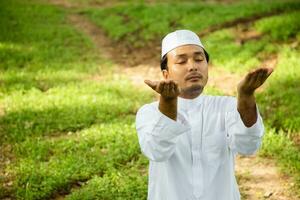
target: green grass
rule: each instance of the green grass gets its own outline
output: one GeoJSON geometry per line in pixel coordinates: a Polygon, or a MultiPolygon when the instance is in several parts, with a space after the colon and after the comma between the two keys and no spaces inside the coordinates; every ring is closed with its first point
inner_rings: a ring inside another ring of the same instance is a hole
{"type": "Polygon", "coordinates": [[[29,90],[25,94],[21,91],[5,97],[0,102],[5,108],[5,116],[0,119],[0,126],[4,127],[5,134],[1,138],[8,141],[16,142],[20,141],[29,136],[38,136],[56,134],[56,132],[65,132],[78,130],[96,123],[104,123],[116,119],[121,118],[125,115],[134,114],[139,105],[138,102],[143,101],[144,97],[141,93],[139,94],[134,91],[126,81],[106,81],[106,83],[96,83],[91,81],[87,81],[80,84],[75,83],[49,89],[46,93],[36,89],[29,90]]]}
{"type": "MultiPolygon", "coordinates": [[[[256,29],[262,30],[261,31],[266,34],[261,35],[259,39],[255,39],[249,40],[242,44],[236,41],[240,37],[234,28],[220,30],[208,35],[208,36],[203,37],[203,42],[209,52],[212,64],[218,67],[221,67],[231,72],[243,74],[251,69],[259,67],[264,60],[270,55],[282,54],[282,49],[287,41],[299,41],[299,36],[295,35],[299,32],[299,24],[298,20],[299,12],[292,12],[286,14],[273,17],[268,17],[257,21],[254,25],[249,27],[250,32],[256,29]]],[[[293,69],[296,67],[298,60],[293,56],[292,62],[294,66],[288,67],[293,69]]],[[[296,77],[285,76],[290,72],[286,72],[283,76],[294,81],[296,77]]],[[[285,65],[291,65],[286,61],[285,65]]],[[[279,60],[283,57],[280,55],[279,60]]]]}
{"type": "MultiPolygon", "coordinates": [[[[300,10],[300,4],[294,1],[278,2],[268,3],[263,1],[251,3],[243,2],[236,2],[232,4],[203,3],[199,2],[169,3],[157,3],[153,4],[135,3],[128,3],[107,8],[87,9],[82,12],[87,14],[95,23],[105,30],[111,39],[118,42],[127,43],[132,46],[144,46],[150,43],[158,44],[162,37],[167,33],[176,29],[184,28],[185,29],[190,29],[196,32],[200,32],[206,28],[241,18],[245,18],[265,13],[280,11],[288,12],[292,10],[300,10]]],[[[258,66],[265,59],[266,55],[276,52],[277,46],[272,41],[268,35],[259,40],[252,40],[242,45],[236,42],[237,36],[233,29],[226,29],[215,32],[201,39],[210,54],[212,64],[226,69],[232,72],[242,73],[258,66]]],[[[295,20],[295,14],[286,14],[289,19],[295,20]]],[[[289,34],[289,39],[294,34],[289,34]]],[[[277,28],[281,30],[280,24],[277,28]]]]}
{"type": "MultiPolygon", "coordinates": [[[[46,140],[42,138],[29,139],[15,146],[16,156],[21,158],[20,162],[12,169],[16,176],[19,177],[15,183],[16,192],[17,198],[36,199],[41,199],[48,198],[56,192],[69,191],[72,185],[81,181],[84,182],[94,176],[107,177],[111,173],[118,170],[122,173],[125,168],[141,159],[137,139],[134,128],[133,119],[128,117],[123,120],[119,120],[113,123],[104,123],[87,128],[81,131],[71,133],[66,137],[50,138],[46,140]]],[[[121,185],[120,190],[127,190],[128,185],[121,185]]],[[[126,192],[130,195],[130,189],[126,192]]],[[[115,185],[120,181],[116,180],[115,185]]],[[[125,180],[120,180],[121,183],[125,180]]],[[[133,185],[138,183],[132,183],[133,185]]]]}
{"type": "Polygon", "coordinates": [[[0,95],[3,94],[12,94],[17,91],[21,91],[25,92],[32,89],[39,90],[42,92],[45,92],[54,87],[59,87],[63,86],[67,84],[73,84],[80,80],[86,79],[86,73],[82,72],[77,72],[74,70],[66,70],[62,69],[58,70],[46,69],[35,71],[19,70],[9,69],[2,73],[1,80],[1,85],[6,87],[1,87],[0,90],[1,91],[0,95]]]}
{"type": "MultiPolygon", "coordinates": [[[[58,70],[62,68],[62,63],[64,69],[76,70],[75,69],[87,71],[86,69],[87,61],[94,61],[98,56],[93,49],[93,45],[89,39],[84,35],[80,33],[71,26],[65,26],[67,23],[67,19],[66,15],[62,10],[55,7],[41,4],[31,3],[20,3],[21,5],[14,3],[17,1],[13,0],[8,2],[4,1],[0,2],[1,8],[0,8],[2,15],[0,21],[0,26],[6,28],[1,31],[0,40],[1,44],[0,47],[1,51],[0,58],[3,62],[1,62],[0,69],[5,70],[10,69],[33,71],[44,69],[54,69],[58,70]],[[82,60],[84,65],[80,64],[82,60]]],[[[93,65],[89,68],[96,69],[93,65]]]]}
{"type": "MultiPolygon", "coordinates": [[[[11,155],[14,159],[3,170],[10,174],[11,188],[4,187],[5,177],[0,177],[0,198],[4,198],[8,194],[14,199],[48,199],[67,194],[66,199],[145,199],[147,194],[147,159],[141,154],[134,125],[135,113],[142,104],[154,100],[151,92],[137,89],[123,76],[113,75],[113,62],[102,57],[89,38],[70,24],[67,17],[70,12],[82,12],[82,9],[67,11],[61,8],[34,1],[10,0],[12,1],[0,1],[0,26],[6,28],[0,31],[0,114],[0,147],[10,145],[12,149],[11,155]]],[[[265,34],[258,40],[251,40],[242,45],[235,44],[235,32],[231,29],[220,30],[203,38],[203,42],[207,47],[214,65],[236,73],[243,73],[259,64],[268,54],[277,54],[279,59],[278,67],[268,81],[265,91],[257,96],[260,107],[268,128],[260,155],[272,157],[277,160],[284,171],[295,177],[296,189],[300,189],[299,160],[299,150],[294,144],[287,133],[296,134],[300,128],[299,107],[299,47],[294,48],[290,47],[290,42],[299,41],[299,36],[295,35],[298,25],[286,26],[283,33],[281,29],[283,18],[294,22],[295,11],[291,13],[259,20],[252,28],[261,31],[265,34]],[[267,25],[274,22],[274,30],[267,25]]],[[[144,45],[148,42],[157,40],[165,33],[176,28],[189,28],[198,32],[208,27],[236,19],[278,10],[288,11],[299,9],[299,3],[277,2],[266,5],[266,1],[250,3],[245,1],[239,3],[225,4],[196,2],[174,3],[170,2],[147,4],[136,1],[124,2],[108,8],[90,9],[90,4],[79,0],[72,0],[86,5],[84,12],[108,33],[113,40],[118,41],[124,39],[128,42],[134,41],[134,45],[144,45]]],[[[223,93],[216,88],[206,88],[205,93],[219,95],[223,93]]]]}
{"type": "MultiPolygon", "coordinates": [[[[136,167],[132,167],[132,168],[121,171],[112,171],[104,175],[103,177],[95,176],[86,183],[80,190],[76,190],[65,198],[68,200],[81,200],[104,199],[115,199],[122,200],[120,199],[137,200],[142,200],[147,198],[147,174],[136,167]]],[[[143,169],[145,168],[145,165],[142,165],[143,169]]]]}
{"type": "Polygon", "coordinates": [[[258,67],[262,59],[258,56],[262,52],[269,51],[269,49],[273,49],[272,44],[268,44],[267,39],[263,39],[258,41],[250,41],[242,45],[237,43],[235,34],[233,29],[225,29],[220,31],[215,32],[203,38],[203,42],[210,55],[212,65],[223,68],[231,72],[238,73],[244,73],[250,70],[250,69],[258,67]]]}
{"type": "Polygon", "coordinates": [[[257,99],[267,127],[266,135],[265,135],[260,155],[271,157],[277,161],[281,167],[283,172],[290,175],[294,179],[295,183],[294,189],[296,195],[300,196],[300,148],[294,144],[291,135],[299,135],[300,127],[300,114],[299,110],[300,102],[300,87],[299,48],[294,49],[289,47],[288,45],[282,45],[278,55],[278,64],[268,81],[265,91],[257,95],[257,99]]]}
{"type": "Polygon", "coordinates": [[[299,151],[300,151],[299,147],[295,146],[291,139],[289,134],[286,133],[286,131],[276,131],[275,129],[271,129],[267,127],[266,133],[264,137],[261,150],[259,151],[259,155],[263,157],[270,157],[276,160],[281,168],[282,173],[291,176],[295,184],[292,188],[294,196],[300,198],[300,155],[299,151]]]}
{"type": "Polygon", "coordinates": [[[268,81],[267,86],[265,91],[257,96],[262,109],[266,119],[271,126],[277,129],[282,129],[288,132],[300,132],[300,114],[299,110],[300,102],[300,83],[299,52],[299,48],[295,49],[290,48],[286,45],[282,45],[280,51],[278,55],[278,64],[268,81]]]}
{"type": "Polygon", "coordinates": [[[27,90],[33,88],[37,88],[42,90],[46,90],[52,87],[70,82],[75,82],[79,80],[87,74],[94,73],[95,74],[110,70],[111,62],[101,58],[91,40],[72,26],[68,24],[67,16],[64,10],[51,6],[43,4],[38,4],[33,1],[29,1],[26,3],[14,0],[12,1],[0,1],[0,8],[1,15],[0,20],[0,26],[5,28],[1,30],[0,39],[0,51],[1,91],[6,93],[13,90],[27,90]],[[101,69],[98,65],[102,65],[101,69]]]}
{"type": "Polygon", "coordinates": [[[256,22],[255,25],[256,29],[262,33],[270,35],[273,39],[278,40],[287,40],[292,37],[296,37],[300,38],[300,33],[299,35],[300,29],[300,24],[299,20],[300,16],[300,12],[299,11],[266,18],[256,22]]]}
{"type": "MultiPolygon", "coordinates": [[[[133,87],[124,76],[112,76],[112,62],[101,57],[89,38],[77,30],[68,22],[65,11],[56,7],[31,1],[25,3],[21,1],[15,0],[7,2],[1,1],[0,6],[1,14],[0,25],[8,28],[0,32],[0,40],[1,76],[0,103],[5,115],[0,117],[1,138],[0,145],[11,145],[13,150],[11,154],[15,159],[3,169],[8,173],[13,184],[9,190],[1,185],[6,179],[0,178],[0,198],[4,197],[9,193],[12,198],[21,199],[44,199],[51,198],[60,193],[68,193],[74,185],[88,180],[93,177],[112,177],[115,171],[125,174],[124,168],[132,169],[140,165],[146,168],[146,160],[139,161],[141,156],[133,122],[135,112],[142,103],[151,99],[151,95],[133,87]],[[93,76],[102,77],[99,81],[94,81],[93,76]]],[[[137,181],[131,188],[121,183],[123,180],[116,180],[115,184],[120,183],[120,190],[129,194],[136,185],[138,194],[145,196],[146,174],[144,177],[138,176],[137,181]]]]}
{"type": "Polygon", "coordinates": [[[269,2],[259,1],[253,2],[239,2],[228,4],[194,2],[170,3],[161,3],[151,4],[137,3],[117,5],[112,7],[95,9],[89,8],[84,11],[94,22],[104,29],[109,37],[116,41],[120,41],[138,46],[142,46],[151,41],[157,42],[161,40],[162,36],[175,29],[189,29],[196,32],[200,32],[209,27],[214,25],[218,25],[227,22],[240,18],[245,18],[264,13],[269,13],[275,11],[288,11],[297,9],[300,10],[300,5],[296,1],[286,2],[275,1],[270,4],[269,2]]]}

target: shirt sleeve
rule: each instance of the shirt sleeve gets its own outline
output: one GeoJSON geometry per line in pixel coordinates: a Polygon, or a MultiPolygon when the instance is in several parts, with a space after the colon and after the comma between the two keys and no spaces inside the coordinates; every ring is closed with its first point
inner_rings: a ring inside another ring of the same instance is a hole
{"type": "Polygon", "coordinates": [[[238,153],[245,155],[250,155],[255,153],[259,148],[261,144],[262,139],[264,132],[264,128],[263,121],[259,112],[258,106],[256,104],[257,118],[257,122],[250,127],[245,126],[237,109],[237,101],[234,97],[230,104],[230,111],[225,113],[225,127],[227,134],[229,147],[233,152],[238,153]]]}
{"type": "Polygon", "coordinates": [[[158,108],[158,104],[148,104],[140,108],[136,116],[136,128],[141,149],[142,153],[150,160],[159,162],[167,160],[174,152],[176,147],[176,143],[180,135],[189,130],[189,126],[184,124],[179,120],[175,121],[166,116],[160,112],[158,108]]]}

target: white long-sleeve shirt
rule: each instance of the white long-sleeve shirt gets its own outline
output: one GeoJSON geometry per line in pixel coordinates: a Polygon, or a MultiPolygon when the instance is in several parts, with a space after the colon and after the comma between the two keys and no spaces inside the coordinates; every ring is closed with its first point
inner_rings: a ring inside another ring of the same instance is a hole
{"type": "Polygon", "coordinates": [[[136,127],[140,146],[142,152],[150,161],[149,169],[148,200],[240,200],[240,195],[234,173],[234,160],[237,153],[245,155],[253,154],[259,148],[264,131],[262,119],[257,108],[258,117],[256,123],[252,126],[248,128],[244,124],[237,109],[237,99],[232,97],[210,96],[201,95],[193,99],[188,99],[178,98],[178,107],[177,120],[175,121],[169,118],[160,112],[158,108],[158,102],[147,104],[140,108],[136,117],[136,127]]]}

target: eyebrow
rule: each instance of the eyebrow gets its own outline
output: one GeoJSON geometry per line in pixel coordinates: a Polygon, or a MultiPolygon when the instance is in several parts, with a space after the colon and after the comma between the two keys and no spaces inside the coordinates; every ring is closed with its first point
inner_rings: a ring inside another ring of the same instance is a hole
{"type": "MultiPolygon", "coordinates": [[[[195,55],[200,55],[204,56],[204,53],[200,51],[198,51],[196,52],[192,53],[195,55]]],[[[180,54],[175,56],[177,58],[184,57],[188,54],[182,53],[184,54],[180,54]]]]}
{"type": "Polygon", "coordinates": [[[205,56],[205,54],[203,52],[199,51],[200,52],[196,52],[193,54],[205,56]]]}

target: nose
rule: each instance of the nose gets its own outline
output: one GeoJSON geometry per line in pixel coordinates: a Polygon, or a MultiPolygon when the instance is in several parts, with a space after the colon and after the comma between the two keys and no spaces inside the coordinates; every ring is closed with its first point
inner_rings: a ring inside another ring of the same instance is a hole
{"type": "Polygon", "coordinates": [[[199,69],[198,70],[199,67],[196,62],[192,59],[190,59],[188,65],[188,71],[198,71],[199,69]]]}

